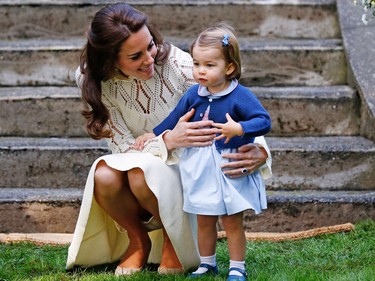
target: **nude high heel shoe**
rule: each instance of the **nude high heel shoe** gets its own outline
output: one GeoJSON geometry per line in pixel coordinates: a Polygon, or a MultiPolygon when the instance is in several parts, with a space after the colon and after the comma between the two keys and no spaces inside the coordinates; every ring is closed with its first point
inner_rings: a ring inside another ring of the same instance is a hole
{"type": "Polygon", "coordinates": [[[175,275],[184,273],[184,269],[182,268],[172,268],[158,267],[158,274],[163,275],[175,275]]]}
{"type": "Polygon", "coordinates": [[[141,271],[143,269],[141,268],[128,268],[117,266],[116,270],[115,271],[115,276],[121,276],[123,275],[128,276],[136,273],[141,271]]]}

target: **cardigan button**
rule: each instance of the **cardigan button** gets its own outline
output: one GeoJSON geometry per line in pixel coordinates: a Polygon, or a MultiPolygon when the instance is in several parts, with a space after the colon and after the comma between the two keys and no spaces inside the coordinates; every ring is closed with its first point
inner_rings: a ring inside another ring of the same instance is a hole
{"type": "Polygon", "coordinates": [[[209,102],[212,102],[214,100],[211,98],[209,98],[209,102]]]}

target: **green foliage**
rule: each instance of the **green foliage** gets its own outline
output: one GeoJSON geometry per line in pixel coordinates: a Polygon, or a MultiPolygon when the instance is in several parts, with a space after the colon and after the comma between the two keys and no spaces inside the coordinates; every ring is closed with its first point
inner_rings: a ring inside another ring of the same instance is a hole
{"type": "MultiPolygon", "coordinates": [[[[269,281],[317,281],[321,280],[342,281],[361,281],[374,280],[375,272],[375,221],[369,220],[357,224],[355,230],[347,233],[339,233],[331,235],[325,235],[297,241],[278,242],[247,242],[247,258],[246,262],[250,280],[269,281]]],[[[159,276],[156,272],[157,265],[150,265],[149,270],[127,277],[116,278],[113,274],[116,264],[105,265],[87,269],[79,269],[69,272],[65,270],[67,251],[67,246],[38,246],[28,243],[18,243],[14,244],[0,244],[0,281],[23,280],[84,280],[88,281],[101,280],[133,280],[137,281],[152,280],[185,280],[187,276],[159,276]]],[[[229,258],[226,241],[218,241],[217,256],[220,273],[218,277],[207,277],[194,280],[226,280],[229,258]]]]}
{"type": "MultiPolygon", "coordinates": [[[[368,24],[369,16],[373,18],[375,17],[375,0],[360,0],[361,3],[360,3],[364,11],[362,18],[363,23],[366,25],[368,24]]],[[[358,0],[354,0],[354,4],[357,5],[359,1],[358,0]]]]}

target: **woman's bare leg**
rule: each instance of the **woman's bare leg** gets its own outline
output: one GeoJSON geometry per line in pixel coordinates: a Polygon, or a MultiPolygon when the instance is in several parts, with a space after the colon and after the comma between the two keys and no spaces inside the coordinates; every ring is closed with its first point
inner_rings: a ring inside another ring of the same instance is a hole
{"type": "MultiPolygon", "coordinates": [[[[155,217],[154,218],[161,222],[157,198],[148,186],[145,180],[144,174],[142,170],[138,168],[128,171],[128,177],[130,185],[130,188],[132,192],[141,206],[151,214],[155,217]]],[[[162,252],[162,256],[160,266],[162,268],[181,268],[182,266],[176,254],[172,244],[164,228],[163,227],[164,241],[162,252]]]]}
{"type": "Polygon", "coordinates": [[[162,251],[162,256],[160,265],[159,269],[163,268],[176,269],[182,268],[182,266],[178,258],[173,246],[165,229],[163,228],[164,241],[162,251]]]}
{"type": "Polygon", "coordinates": [[[130,242],[129,246],[122,258],[119,266],[126,268],[140,268],[146,263],[151,247],[151,242],[147,232],[141,222],[140,218],[145,212],[139,204],[129,188],[126,172],[119,171],[111,168],[104,161],[100,161],[97,166],[95,173],[95,182],[94,195],[97,202],[117,223],[127,230],[128,235],[130,242]]]}

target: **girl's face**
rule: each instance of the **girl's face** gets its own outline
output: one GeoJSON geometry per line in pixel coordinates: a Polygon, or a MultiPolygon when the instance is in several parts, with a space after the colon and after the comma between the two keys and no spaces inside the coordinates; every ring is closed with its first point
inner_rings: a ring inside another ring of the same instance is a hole
{"type": "Polygon", "coordinates": [[[129,38],[121,45],[120,51],[118,55],[117,66],[121,72],[127,76],[132,76],[144,80],[148,80],[154,76],[154,59],[157,53],[157,49],[152,37],[147,26],[143,26],[138,32],[131,34],[129,38]]]}
{"type": "Polygon", "coordinates": [[[192,55],[194,64],[193,69],[193,76],[196,82],[203,86],[207,87],[208,91],[213,94],[217,93],[225,89],[229,86],[230,82],[226,79],[226,75],[231,73],[233,70],[232,64],[227,64],[221,49],[212,47],[202,47],[197,45],[194,46],[192,55]]]}

